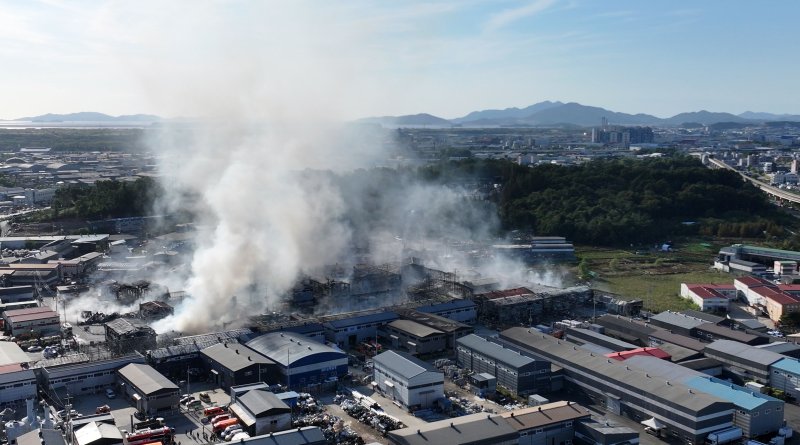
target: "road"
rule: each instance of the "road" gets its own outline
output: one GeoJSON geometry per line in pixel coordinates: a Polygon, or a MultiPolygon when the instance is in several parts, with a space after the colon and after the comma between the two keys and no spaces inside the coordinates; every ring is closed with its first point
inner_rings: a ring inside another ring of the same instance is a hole
{"type": "Polygon", "coordinates": [[[740,174],[742,178],[751,183],[765,192],[778,198],[795,203],[800,203],[800,195],[782,190],[776,187],[774,187],[764,182],[746,175],[745,175],[724,162],[709,157],[709,162],[713,165],[719,168],[722,168],[734,171],[740,174]]]}

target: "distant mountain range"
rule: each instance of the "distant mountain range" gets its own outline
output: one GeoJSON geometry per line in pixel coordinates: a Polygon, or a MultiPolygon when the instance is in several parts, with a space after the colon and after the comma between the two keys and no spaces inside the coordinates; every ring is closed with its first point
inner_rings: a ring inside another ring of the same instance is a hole
{"type": "Polygon", "coordinates": [[[144,114],[125,115],[113,116],[97,112],[77,112],[79,113],[61,114],[53,114],[49,113],[43,115],[14,119],[14,121],[38,122],[118,122],[157,122],[163,120],[159,116],[144,114]]]}
{"type": "Polygon", "coordinates": [[[800,115],[776,114],[761,112],[747,112],[737,115],[731,113],[702,111],[681,113],[668,118],[661,118],[647,114],[632,114],[617,112],[599,107],[588,106],[572,102],[568,103],[545,101],[523,108],[491,109],[471,112],[465,116],[449,120],[428,114],[421,114],[402,116],[390,116],[366,118],[358,121],[397,126],[401,125],[418,126],[447,126],[456,125],[468,127],[507,126],[556,126],[565,125],[589,127],[601,125],[602,118],[607,118],[609,125],[631,125],[680,126],[687,123],[707,125],[722,123],[755,124],[764,122],[783,121],[800,122],[800,115]]]}

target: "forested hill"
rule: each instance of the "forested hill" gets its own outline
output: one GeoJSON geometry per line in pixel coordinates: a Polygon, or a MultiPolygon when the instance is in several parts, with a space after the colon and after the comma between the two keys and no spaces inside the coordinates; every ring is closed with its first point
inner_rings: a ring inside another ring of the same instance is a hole
{"type": "Polygon", "coordinates": [[[498,206],[501,220],[506,229],[526,229],[540,235],[560,235],[582,244],[623,245],[664,240],[677,234],[697,231],[709,235],[734,236],[760,236],[766,230],[773,234],[782,230],[775,222],[782,218],[761,192],[731,171],[706,169],[697,159],[686,157],[671,158],[636,160],[601,160],[588,162],[578,166],[543,165],[530,168],[503,161],[466,161],[429,167],[423,173],[428,179],[449,182],[476,175],[492,179],[500,185],[493,198],[498,206]],[[688,221],[700,223],[689,227],[681,223],[688,221]]]}

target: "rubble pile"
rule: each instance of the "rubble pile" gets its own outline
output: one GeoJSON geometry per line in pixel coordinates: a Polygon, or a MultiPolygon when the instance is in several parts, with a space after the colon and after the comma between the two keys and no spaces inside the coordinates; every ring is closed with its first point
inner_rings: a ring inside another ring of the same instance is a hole
{"type": "Polygon", "coordinates": [[[473,402],[463,397],[458,396],[456,393],[450,393],[447,397],[451,404],[453,411],[457,412],[461,415],[465,415],[478,413],[486,411],[483,405],[473,402]]]}
{"type": "Polygon", "coordinates": [[[328,413],[324,412],[324,406],[307,393],[300,393],[298,397],[297,407],[300,414],[292,422],[293,427],[315,426],[321,429],[328,444],[361,445],[365,443],[363,439],[339,417],[328,413]]]}
{"type": "Polygon", "coordinates": [[[369,426],[384,435],[390,431],[402,428],[405,426],[400,420],[393,417],[382,411],[377,404],[364,403],[365,397],[360,400],[339,393],[334,399],[334,403],[339,404],[345,412],[362,423],[369,426]]]}

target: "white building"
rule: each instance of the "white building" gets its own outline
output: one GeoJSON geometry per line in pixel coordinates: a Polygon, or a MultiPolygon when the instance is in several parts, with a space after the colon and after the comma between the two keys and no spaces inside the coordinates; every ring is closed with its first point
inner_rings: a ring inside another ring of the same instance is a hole
{"type": "Polygon", "coordinates": [[[681,283],[681,297],[691,300],[694,303],[703,311],[728,310],[730,302],[736,295],[736,288],[732,285],[691,284],[681,283]]]}
{"type": "Polygon", "coordinates": [[[429,408],[435,400],[444,397],[444,375],[430,364],[410,355],[393,351],[388,351],[374,357],[373,379],[378,389],[386,396],[408,408],[429,408]]]}

